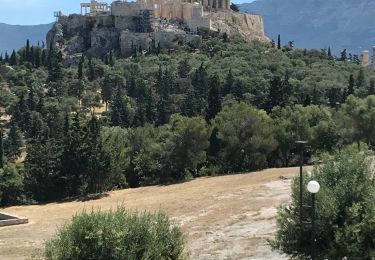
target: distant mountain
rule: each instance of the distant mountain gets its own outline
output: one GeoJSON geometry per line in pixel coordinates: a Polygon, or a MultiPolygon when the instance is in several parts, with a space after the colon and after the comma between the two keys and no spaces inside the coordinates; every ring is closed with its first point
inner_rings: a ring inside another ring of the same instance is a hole
{"type": "Polygon", "coordinates": [[[0,23],[0,53],[4,53],[6,50],[10,54],[14,48],[16,50],[25,45],[27,39],[29,39],[31,44],[36,44],[39,40],[41,44],[45,40],[47,32],[51,28],[52,24],[46,24],[29,26],[21,25],[11,25],[0,23]]]}
{"type": "Polygon", "coordinates": [[[255,2],[239,5],[241,11],[246,12],[259,14],[264,17],[266,35],[276,40],[278,34],[281,34],[282,41],[284,44],[291,40],[295,40],[295,46],[303,48],[313,48],[317,49],[331,47],[335,53],[339,53],[344,48],[351,52],[358,53],[363,50],[375,45],[375,0],[262,0],[256,0],[255,2]]]}

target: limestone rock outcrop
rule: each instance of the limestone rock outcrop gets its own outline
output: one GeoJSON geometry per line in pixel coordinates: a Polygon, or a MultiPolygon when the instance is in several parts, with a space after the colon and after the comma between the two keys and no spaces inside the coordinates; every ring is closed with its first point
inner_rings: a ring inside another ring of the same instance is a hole
{"type": "Polygon", "coordinates": [[[146,10],[139,7],[142,1],[132,2],[113,1],[110,9],[96,12],[96,9],[84,15],[75,14],[67,16],[60,16],[58,21],[48,33],[47,38],[47,44],[60,51],[67,64],[73,63],[83,53],[103,58],[111,52],[126,57],[134,54],[135,50],[143,50],[152,52],[160,48],[165,49],[175,49],[187,43],[197,43],[202,39],[197,33],[209,30],[225,33],[230,37],[238,34],[247,41],[256,40],[262,42],[270,41],[264,34],[263,20],[262,16],[234,12],[224,7],[223,3],[228,3],[227,0],[216,1],[215,7],[204,11],[204,5],[199,2],[194,2],[182,0],[175,2],[164,0],[160,0],[163,5],[157,5],[155,9],[161,8],[163,12],[172,7],[176,7],[175,14],[169,13],[169,19],[166,13],[161,17],[155,18],[155,10],[150,9],[154,4],[146,10]]]}
{"type": "Polygon", "coordinates": [[[269,42],[270,40],[265,34],[264,28],[263,17],[258,15],[230,12],[211,12],[211,29],[222,33],[226,33],[230,36],[237,34],[243,37],[247,41],[252,41],[269,42]]]}

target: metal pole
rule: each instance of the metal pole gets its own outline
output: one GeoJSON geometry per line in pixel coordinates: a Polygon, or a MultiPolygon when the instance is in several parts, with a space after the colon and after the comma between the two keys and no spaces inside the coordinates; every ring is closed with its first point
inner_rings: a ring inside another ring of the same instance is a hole
{"type": "Polygon", "coordinates": [[[315,195],[316,194],[312,193],[312,222],[311,220],[312,226],[312,256],[312,260],[315,260],[316,256],[316,252],[315,254],[316,248],[315,230],[315,195]]]}
{"type": "Polygon", "coordinates": [[[303,206],[303,173],[303,146],[301,146],[300,157],[300,193],[299,195],[300,199],[299,203],[300,211],[300,223],[302,226],[302,222],[303,206]]]}

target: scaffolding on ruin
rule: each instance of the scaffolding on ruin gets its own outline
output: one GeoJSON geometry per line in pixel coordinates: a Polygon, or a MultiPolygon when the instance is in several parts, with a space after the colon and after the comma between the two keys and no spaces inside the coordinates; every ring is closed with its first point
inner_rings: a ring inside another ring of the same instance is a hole
{"type": "Polygon", "coordinates": [[[136,18],[136,32],[141,33],[145,33],[152,32],[152,26],[154,18],[154,14],[153,10],[149,9],[140,9],[136,18]]]}

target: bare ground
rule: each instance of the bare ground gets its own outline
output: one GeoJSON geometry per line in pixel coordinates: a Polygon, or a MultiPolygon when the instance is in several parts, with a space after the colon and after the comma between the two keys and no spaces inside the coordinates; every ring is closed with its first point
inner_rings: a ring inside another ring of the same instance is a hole
{"type": "Polygon", "coordinates": [[[289,202],[290,196],[290,178],[298,174],[298,168],[285,168],[283,169],[270,169],[259,172],[210,178],[201,178],[180,184],[165,186],[146,187],[112,192],[102,199],[83,202],[78,201],[31,206],[21,206],[2,209],[2,211],[29,218],[30,224],[0,228],[0,259],[25,259],[31,256],[37,249],[42,247],[44,241],[52,237],[55,233],[57,228],[70,219],[72,215],[84,209],[92,210],[92,208],[105,210],[122,204],[129,209],[142,211],[147,210],[154,211],[163,210],[178,224],[182,227],[187,236],[191,259],[287,259],[286,257],[272,251],[266,241],[274,236],[275,228],[275,218],[278,205],[289,202]],[[288,178],[280,178],[281,175],[288,178]]]}

